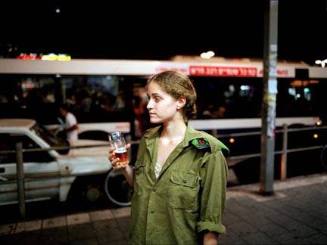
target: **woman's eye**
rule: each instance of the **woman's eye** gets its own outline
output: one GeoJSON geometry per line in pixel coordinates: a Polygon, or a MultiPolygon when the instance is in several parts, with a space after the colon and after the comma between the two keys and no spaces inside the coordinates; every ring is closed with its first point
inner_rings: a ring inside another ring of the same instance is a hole
{"type": "Polygon", "coordinates": [[[160,97],[155,97],[153,98],[155,102],[159,102],[160,101],[160,97]]]}

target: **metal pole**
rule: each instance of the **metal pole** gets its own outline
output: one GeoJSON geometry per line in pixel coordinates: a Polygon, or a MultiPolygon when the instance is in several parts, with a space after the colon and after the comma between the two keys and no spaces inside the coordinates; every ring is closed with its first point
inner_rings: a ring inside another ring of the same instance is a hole
{"type": "Polygon", "coordinates": [[[17,143],[16,144],[16,159],[17,163],[16,164],[17,184],[18,195],[19,209],[20,213],[22,218],[25,218],[26,213],[25,204],[25,198],[24,179],[24,172],[23,159],[22,144],[23,143],[19,142],[17,143]]]}
{"type": "Polygon", "coordinates": [[[276,96],[277,92],[277,42],[278,20],[278,0],[265,0],[265,4],[264,15],[265,19],[264,40],[264,47],[263,92],[262,117],[261,155],[260,176],[260,188],[259,192],[264,195],[269,195],[273,194],[274,166],[275,131],[276,96]]]}
{"type": "Polygon", "coordinates": [[[288,140],[288,127],[285,123],[283,126],[283,145],[281,158],[280,169],[280,176],[281,180],[285,180],[287,177],[287,158],[288,140]]]}

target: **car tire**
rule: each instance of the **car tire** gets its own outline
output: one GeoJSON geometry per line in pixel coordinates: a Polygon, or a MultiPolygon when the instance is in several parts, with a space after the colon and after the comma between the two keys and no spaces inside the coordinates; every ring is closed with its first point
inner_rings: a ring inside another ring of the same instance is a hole
{"type": "Polygon", "coordinates": [[[78,203],[81,205],[92,205],[97,203],[101,200],[104,195],[102,187],[103,179],[104,181],[104,176],[93,176],[91,177],[80,177],[75,180],[70,191],[68,198],[69,201],[73,203],[78,203]]]}

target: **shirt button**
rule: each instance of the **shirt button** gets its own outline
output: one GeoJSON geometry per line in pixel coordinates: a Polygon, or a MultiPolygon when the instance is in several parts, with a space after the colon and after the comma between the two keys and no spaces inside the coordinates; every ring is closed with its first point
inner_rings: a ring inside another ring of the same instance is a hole
{"type": "Polygon", "coordinates": [[[150,211],[151,215],[152,214],[156,212],[153,210],[150,211]]]}
{"type": "Polygon", "coordinates": [[[185,179],[184,178],[183,183],[187,183],[187,180],[185,179]]]}

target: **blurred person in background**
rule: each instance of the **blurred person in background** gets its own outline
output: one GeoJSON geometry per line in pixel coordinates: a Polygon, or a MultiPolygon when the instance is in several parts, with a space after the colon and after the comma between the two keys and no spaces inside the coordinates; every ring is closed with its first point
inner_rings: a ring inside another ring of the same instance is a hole
{"type": "Polygon", "coordinates": [[[66,134],[66,138],[72,146],[74,143],[74,142],[78,140],[78,123],[76,118],[72,112],[70,112],[67,104],[62,104],[61,106],[60,104],[59,111],[60,115],[63,117],[64,121],[64,123],[62,131],[66,134]]]}
{"type": "Polygon", "coordinates": [[[219,234],[225,232],[225,226],[221,223],[224,209],[227,180],[227,165],[223,153],[228,152],[227,147],[214,137],[204,132],[195,130],[187,125],[187,121],[196,111],[195,103],[196,99],[196,91],[190,79],[184,74],[174,71],[166,71],[152,76],[147,82],[147,92],[149,99],[147,106],[150,117],[150,122],[159,126],[146,130],[140,142],[136,161],[134,169],[128,162],[120,162],[114,153],[113,149],[109,149],[109,158],[114,169],[121,170],[128,182],[134,189],[131,211],[130,242],[132,244],[217,244],[219,234]]]}

